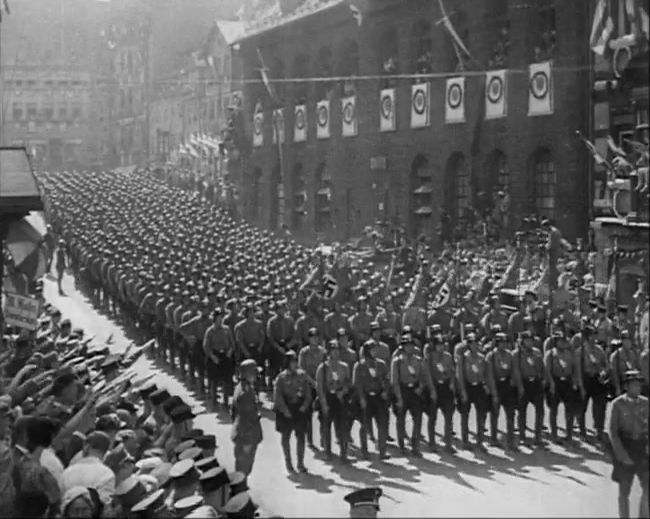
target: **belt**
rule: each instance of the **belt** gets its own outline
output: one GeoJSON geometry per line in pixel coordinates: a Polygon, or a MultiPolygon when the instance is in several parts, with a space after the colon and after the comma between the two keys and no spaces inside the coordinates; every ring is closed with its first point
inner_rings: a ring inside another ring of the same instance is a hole
{"type": "Polygon", "coordinates": [[[376,396],[377,394],[377,392],[371,391],[367,393],[369,394],[367,395],[372,396],[376,396]]]}
{"type": "Polygon", "coordinates": [[[529,382],[534,382],[539,380],[538,377],[530,377],[526,380],[529,382]]]}
{"type": "Polygon", "coordinates": [[[483,384],[482,382],[472,382],[470,383],[469,384],[469,385],[474,387],[479,386],[483,384]]]}
{"type": "Polygon", "coordinates": [[[336,390],[329,390],[329,393],[332,394],[336,394],[336,390]]]}
{"type": "Polygon", "coordinates": [[[509,377],[501,377],[497,380],[500,382],[503,382],[509,379],[509,377]]]}
{"type": "Polygon", "coordinates": [[[565,381],[569,378],[567,377],[556,377],[561,381],[565,381]]]}
{"type": "Polygon", "coordinates": [[[409,383],[408,382],[407,387],[411,388],[415,387],[415,383],[409,383]]]}

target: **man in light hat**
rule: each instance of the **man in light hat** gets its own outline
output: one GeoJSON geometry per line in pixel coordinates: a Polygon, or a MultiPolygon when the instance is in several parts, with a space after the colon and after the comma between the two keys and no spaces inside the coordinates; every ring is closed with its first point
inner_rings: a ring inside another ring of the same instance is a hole
{"type": "Polygon", "coordinates": [[[544,389],[545,371],[543,354],[540,349],[535,346],[532,330],[525,330],[520,333],[518,343],[514,353],[514,362],[518,368],[517,373],[517,382],[520,396],[518,404],[518,421],[519,439],[522,444],[526,442],[526,422],[528,403],[532,404],[535,409],[535,423],[534,427],[535,443],[537,447],[544,447],[542,440],[542,428],[544,417],[544,389]]]}
{"type": "MultiPolygon", "coordinates": [[[[308,344],[300,349],[298,360],[299,368],[305,373],[309,380],[312,388],[312,402],[316,397],[316,371],[325,358],[326,354],[325,350],[320,344],[320,339],[317,328],[313,327],[308,330],[308,344]]],[[[310,447],[314,449],[312,425],[312,408],[308,409],[309,415],[307,427],[307,439],[310,447]]],[[[323,439],[323,432],[321,427],[321,439],[323,439]]]]}
{"type": "Polygon", "coordinates": [[[251,473],[258,445],[262,440],[262,431],[260,423],[260,405],[255,387],[256,382],[260,369],[254,359],[246,359],[240,365],[240,380],[236,387],[234,392],[231,412],[233,420],[231,438],[234,444],[235,464],[235,470],[247,475],[251,473]]]}
{"type": "Polygon", "coordinates": [[[626,392],[613,400],[608,428],[613,454],[613,465],[612,480],[618,483],[619,488],[618,503],[619,517],[624,518],[630,517],[629,498],[633,481],[635,476],[639,478],[642,494],[639,509],[639,517],[649,517],[648,498],[649,477],[648,456],[648,399],[640,394],[643,378],[638,370],[629,370],[624,373],[623,380],[626,392]]]}
{"type": "Polygon", "coordinates": [[[350,506],[349,516],[352,518],[373,518],[377,517],[377,513],[380,509],[379,504],[379,500],[383,494],[382,489],[378,487],[370,487],[354,491],[346,495],[344,499],[350,506]]]}

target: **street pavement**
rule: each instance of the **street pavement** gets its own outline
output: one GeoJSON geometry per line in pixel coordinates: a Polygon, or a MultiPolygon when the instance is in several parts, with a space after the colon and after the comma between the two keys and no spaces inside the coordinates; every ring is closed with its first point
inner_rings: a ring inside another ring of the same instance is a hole
{"type": "MultiPolygon", "coordinates": [[[[395,447],[388,450],[396,457],[381,463],[373,455],[370,461],[356,461],[349,465],[324,461],[318,452],[307,450],[306,461],[310,473],[288,477],[285,471],[279,436],[276,431],[270,401],[263,395],[264,408],[262,422],[264,440],[258,450],[254,468],[249,480],[252,495],[264,515],[270,514],[288,517],[347,517],[349,507],[343,500],[344,495],[357,488],[378,485],[384,490],[379,517],[617,517],[617,494],[615,484],[610,480],[611,466],[604,456],[592,446],[583,443],[567,448],[553,445],[547,453],[525,449],[511,458],[499,449],[489,448],[486,456],[460,451],[455,455],[425,453],[422,459],[400,458],[395,447]]],[[[75,289],[73,277],[66,275],[63,282],[64,296],[58,294],[55,282],[47,278],[44,284],[46,298],[72,320],[73,326],[81,326],[100,343],[109,339],[114,351],[123,350],[131,340],[122,325],[94,308],[85,296],[75,289]]],[[[221,464],[231,471],[234,466],[229,415],[225,409],[214,411],[211,405],[202,401],[163,365],[143,357],[136,362],[137,370],[144,375],[154,370],[156,383],[187,400],[199,412],[195,425],[216,436],[219,448],[217,455],[221,464]]],[[[636,481],[632,495],[632,510],[637,511],[640,487],[636,481]]],[[[394,417],[391,417],[391,434],[395,436],[394,417]]],[[[317,422],[314,418],[314,432],[317,440],[317,422]]],[[[353,439],[359,437],[356,428],[352,434],[353,439]]],[[[461,430],[457,422],[454,430],[461,430]]]]}

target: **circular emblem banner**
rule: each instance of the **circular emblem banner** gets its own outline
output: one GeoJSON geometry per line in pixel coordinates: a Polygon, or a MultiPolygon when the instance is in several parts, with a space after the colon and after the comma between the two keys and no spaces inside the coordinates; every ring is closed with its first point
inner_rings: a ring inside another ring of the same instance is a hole
{"type": "Polygon", "coordinates": [[[295,125],[297,129],[302,130],[305,126],[305,117],[304,110],[300,109],[296,111],[295,118],[295,125]]]}
{"type": "Polygon", "coordinates": [[[262,118],[258,116],[256,116],[254,120],[254,128],[255,134],[260,135],[262,132],[262,118]]]}
{"type": "Polygon", "coordinates": [[[458,83],[454,83],[449,86],[448,94],[447,97],[449,106],[454,109],[458,108],[462,104],[463,94],[462,89],[458,83]]]}
{"type": "Polygon", "coordinates": [[[548,94],[549,84],[549,79],[545,71],[538,71],[531,77],[530,84],[530,91],[533,96],[537,99],[541,99],[545,98],[548,94]]]}
{"type": "Polygon", "coordinates": [[[344,122],[348,123],[348,124],[352,122],[354,118],[354,106],[352,102],[347,102],[344,107],[343,112],[343,116],[344,122]]]}
{"type": "Polygon", "coordinates": [[[383,118],[390,120],[393,108],[393,103],[392,99],[390,95],[384,95],[381,101],[381,111],[383,118]]]}
{"type": "Polygon", "coordinates": [[[417,90],[414,95],[413,100],[413,107],[414,111],[418,114],[423,114],[426,108],[426,98],[425,94],[423,90],[417,90]]]}
{"type": "Polygon", "coordinates": [[[487,87],[487,96],[489,101],[495,104],[500,101],[503,95],[503,80],[498,76],[493,76],[490,80],[487,87]]]}
{"type": "Polygon", "coordinates": [[[326,127],[328,120],[328,111],[327,107],[323,106],[321,106],[318,110],[318,125],[322,127],[326,127]]]}

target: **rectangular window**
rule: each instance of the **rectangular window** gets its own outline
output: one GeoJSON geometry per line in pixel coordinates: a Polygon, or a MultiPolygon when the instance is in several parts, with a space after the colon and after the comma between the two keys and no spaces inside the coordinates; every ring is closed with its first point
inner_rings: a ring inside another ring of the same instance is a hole
{"type": "Polygon", "coordinates": [[[610,126],[610,106],[608,102],[603,102],[594,104],[594,128],[596,131],[601,130],[608,130],[610,126]]]}
{"type": "Polygon", "coordinates": [[[38,110],[37,108],[37,104],[33,102],[31,102],[26,104],[26,115],[28,120],[32,120],[36,119],[38,110]]]}
{"type": "Polygon", "coordinates": [[[47,121],[51,121],[53,119],[54,115],[54,104],[51,102],[45,102],[42,107],[42,111],[41,109],[43,119],[47,121]]]}
{"type": "Polygon", "coordinates": [[[73,102],[72,105],[71,110],[72,114],[71,115],[73,119],[78,119],[82,118],[82,106],[80,102],[73,102]]]}
{"type": "Polygon", "coordinates": [[[57,116],[58,120],[63,121],[67,120],[68,116],[68,114],[67,103],[63,102],[58,104],[57,112],[57,116]]]}
{"type": "Polygon", "coordinates": [[[14,121],[19,121],[23,119],[23,107],[22,103],[18,103],[14,102],[12,106],[12,116],[14,121]]]}

